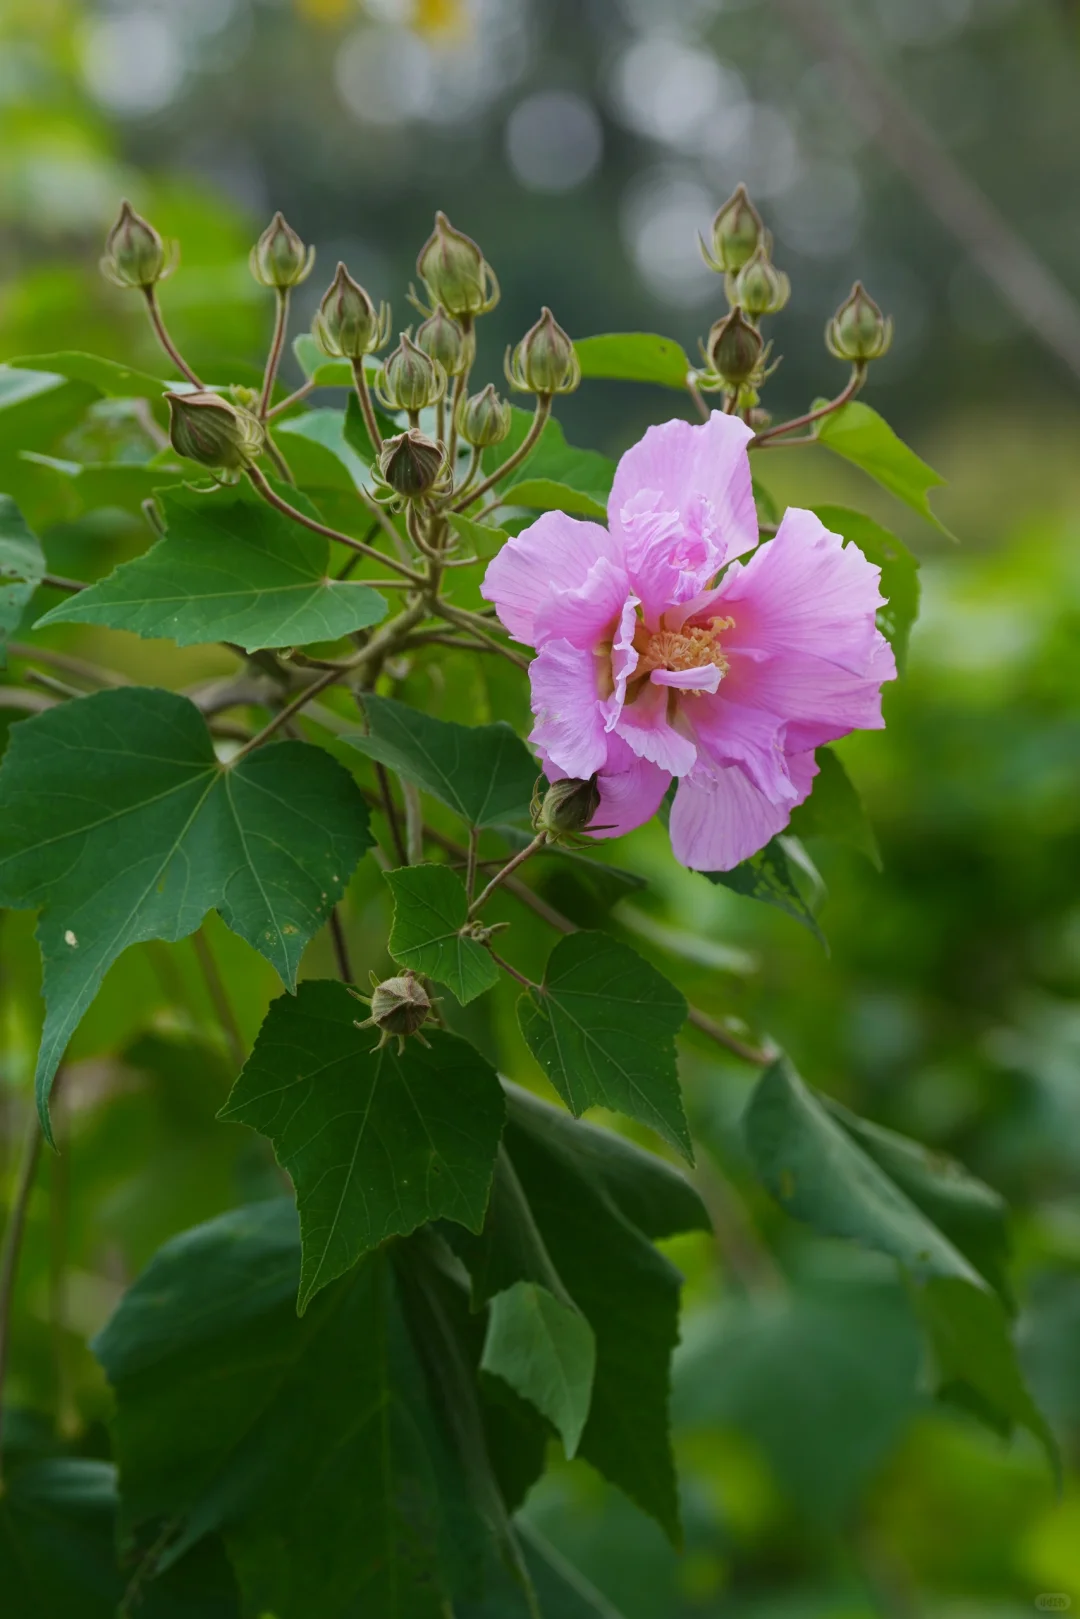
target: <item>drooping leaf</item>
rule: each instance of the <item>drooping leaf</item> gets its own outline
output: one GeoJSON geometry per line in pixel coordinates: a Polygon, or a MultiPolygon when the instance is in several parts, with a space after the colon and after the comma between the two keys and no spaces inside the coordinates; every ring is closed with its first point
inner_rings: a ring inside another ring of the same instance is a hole
{"type": "Polygon", "coordinates": [[[684,392],[691,363],[680,345],[672,340],[653,333],[607,333],[579,340],[574,345],[584,378],[601,378],[657,384],[684,392]]]}
{"type": "Polygon", "coordinates": [[[759,851],[729,871],[703,873],[710,880],[746,897],[774,906],[801,923],[824,945],[825,940],[813,912],[804,899],[797,885],[784,839],[775,837],[759,851]]]}
{"type": "MultiPolygon", "coordinates": [[[[567,444],[561,426],[551,417],[543,429],[538,442],[522,463],[512,469],[496,490],[507,505],[519,502],[519,486],[526,484],[555,485],[585,497],[603,517],[615,470],[615,463],[598,452],[578,449],[567,444]]],[[[495,471],[522,443],[532,423],[532,413],[513,406],[511,432],[502,443],[483,452],[483,468],[486,476],[495,471]]],[[[531,503],[521,499],[522,505],[531,503]]]]}
{"type": "Polygon", "coordinates": [[[24,609],[40,582],[45,569],[45,559],[38,541],[26,523],[16,504],[6,495],[0,494],[0,668],[4,668],[6,640],[19,625],[24,609]]]}
{"type": "Polygon", "coordinates": [[[434,796],[471,825],[482,827],[522,813],[528,808],[538,769],[524,744],[509,725],[502,723],[472,727],[436,719],[392,699],[364,695],[363,704],[368,726],[366,735],[350,734],[344,739],[369,757],[376,759],[434,796]]]}
{"type": "Polygon", "coordinates": [[[1028,1428],[1054,1457],[1054,1443],[1023,1382],[1002,1301],[960,1249],[801,1081],[789,1063],[782,1058],[764,1072],[753,1094],[744,1121],[745,1137],[755,1169],[772,1194],[794,1216],[830,1236],[845,1237],[894,1257],[915,1286],[917,1309],[929,1328],[944,1390],[970,1390],[973,1407],[990,1411],[1005,1428],[1016,1422],[1028,1428]]]}
{"type": "Polygon", "coordinates": [[[16,367],[7,364],[0,366],[0,410],[7,410],[37,396],[60,388],[64,380],[59,373],[29,369],[23,366],[16,367]]]}
{"type": "Polygon", "coordinates": [[[562,938],[549,956],[544,983],[525,992],[518,1002],[519,1023],[534,1055],[575,1116],[596,1105],[620,1111],[647,1124],[688,1158],[692,1155],[677,1073],[674,1039],[686,1018],[686,1003],[681,993],[629,947],[601,933],[582,931],[562,938]]]}
{"type": "Polygon", "coordinates": [[[592,1328],[575,1306],[561,1300],[536,1282],[520,1281],[493,1297],[480,1369],[501,1378],[522,1397],[534,1405],[559,1431],[567,1457],[575,1455],[588,1416],[597,1353],[592,1328]]]}
{"type": "Polygon", "coordinates": [[[126,1530],[170,1528],[160,1562],[166,1567],[206,1533],[220,1528],[241,1587],[245,1614],[307,1619],[314,1613],[386,1615],[386,1619],[443,1619],[460,1556],[455,1533],[462,1509],[448,1483],[454,1469],[404,1327],[385,1255],[374,1255],[320,1296],[302,1321],[292,1308],[300,1264],[294,1211],[286,1199],[237,1210],[166,1244],[131,1290],[93,1346],[115,1391],[114,1433],[126,1530]]]}
{"type": "MultiPolygon", "coordinates": [[[[669,1363],[677,1339],[679,1275],[611,1194],[609,1181],[600,1173],[589,1174],[585,1163],[563,1148],[560,1131],[549,1131],[546,1115],[552,1112],[512,1091],[505,1145],[548,1254],[571,1298],[592,1326],[596,1341],[596,1363],[591,1404],[578,1452],[657,1520],[673,1540],[679,1536],[678,1506],[668,1430],[669,1363]]],[[[568,1130],[589,1130],[564,1118],[568,1130]]],[[[623,1171],[615,1169],[614,1183],[622,1183],[623,1171]]],[[[646,1193],[638,1202],[651,1202],[655,1194],[646,1193]]]]}
{"type": "Polygon", "coordinates": [[[358,789],[342,767],[321,749],[298,742],[274,743],[223,767],[199,710],[183,697],[160,690],[124,687],[66,703],[15,726],[0,769],[0,903],[15,908],[41,907],[38,937],[43,955],[47,1012],[37,1070],[37,1102],[47,1131],[47,1093],[65,1047],[110,965],[130,944],[152,938],[176,940],[194,931],[213,907],[230,927],[268,959],[291,988],[303,950],[341,896],[358,859],[370,845],[367,810],[358,789]]]}
{"type": "Polygon", "coordinates": [[[835,453],[859,467],[949,538],[953,537],[937,517],[929,505],[928,492],[945,481],[899,438],[880,415],[861,401],[853,400],[819,422],[816,427],[817,439],[835,453]]]}
{"type": "Polygon", "coordinates": [[[488,950],[462,931],[467,925],[469,904],[465,888],[459,877],[445,866],[422,864],[385,873],[395,900],[394,922],[388,946],[390,954],[404,966],[447,985],[463,1005],[498,982],[499,971],[488,950]]]}
{"type": "Polygon", "coordinates": [[[886,605],[877,611],[878,627],[892,646],[899,672],[904,672],[911,630],[919,612],[920,590],[918,560],[900,540],[865,515],[840,506],[822,505],[812,508],[827,528],[858,548],[870,562],[881,569],[881,593],[887,598],[886,605]]]}
{"type": "Polygon", "coordinates": [[[298,1307],[302,1313],[316,1293],[388,1237],[409,1233],[428,1220],[443,1218],[481,1229],[506,1108],[495,1072],[467,1042],[430,1026],[428,1048],[412,1037],[400,1055],[393,1041],[377,1050],[378,1030],[357,1028],[366,1010],[342,983],[308,980],[295,995],[274,1001],[249,1058],[220,1117],[249,1125],[267,1136],[296,1187],[303,1247],[298,1307]]]}
{"type": "MultiPolygon", "coordinates": [[[[159,494],[167,533],[148,553],[118,567],[109,577],[69,598],[38,621],[92,623],[131,631],[144,637],[165,636],[182,646],[219,641],[236,642],[248,651],[337,640],[384,618],[389,608],[384,597],[359,581],[331,578],[330,542],[243,493],[227,488],[205,493],[180,485],[159,494]]],[[[309,515],[316,515],[302,494],[290,490],[291,502],[309,515]]]]}
{"type": "Polygon", "coordinates": [[[90,384],[107,398],[142,398],[159,403],[167,390],[185,387],[184,383],[174,380],[164,380],[100,356],[78,351],[59,351],[52,353],[17,358],[8,362],[8,366],[33,372],[54,374],[67,380],[90,384]]]}
{"type": "Polygon", "coordinates": [[[448,522],[462,544],[462,549],[467,553],[485,561],[494,556],[501,548],[509,536],[505,529],[478,522],[461,514],[448,513],[448,522]]]}
{"type": "Polygon", "coordinates": [[[816,749],[818,769],[810,797],[793,811],[789,825],[791,833],[798,837],[821,836],[845,843],[863,853],[877,869],[881,871],[881,859],[875,835],[858,792],[838,756],[830,747],[816,749]]]}

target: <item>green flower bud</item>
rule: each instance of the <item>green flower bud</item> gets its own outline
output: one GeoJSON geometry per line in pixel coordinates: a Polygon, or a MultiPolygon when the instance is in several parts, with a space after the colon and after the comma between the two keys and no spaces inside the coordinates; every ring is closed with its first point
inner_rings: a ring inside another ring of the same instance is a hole
{"type": "Polygon", "coordinates": [[[326,355],[357,360],[383,346],[389,334],[390,310],[384,302],[377,309],[368,293],[350,276],[344,264],[339,262],[334,279],[321,301],[312,329],[316,341],[326,355]]]}
{"type": "Polygon", "coordinates": [[[442,445],[415,429],[410,429],[399,435],[385,440],[378,459],[378,471],[383,482],[394,494],[405,500],[418,498],[439,490],[446,478],[446,455],[442,445]]]}
{"type": "MultiPolygon", "coordinates": [[[[380,1032],[378,1050],[396,1038],[399,1052],[403,1052],[405,1039],[416,1034],[423,1044],[427,1043],[420,1031],[432,1011],[432,1002],[424,988],[411,970],[407,970],[402,974],[380,982],[371,974],[372,992],[370,998],[371,1016],[356,1024],[357,1028],[377,1027],[380,1032]]],[[[361,999],[356,991],[349,991],[361,999]]]]}
{"type": "Polygon", "coordinates": [[[890,349],[893,336],[893,317],[884,317],[880,308],[867,293],[860,282],[856,282],[849,297],[839,308],[826,327],[826,345],[835,357],[857,363],[864,363],[882,356],[890,349]]]}
{"type": "Polygon", "coordinates": [[[744,185],[740,184],[733,194],[717,213],[713,221],[711,251],[699,236],[702,254],[707,264],[718,273],[737,272],[746,263],[765,236],[762,220],[750,199],[744,185]]]}
{"type": "Polygon", "coordinates": [[[147,289],[171,272],[172,267],[162,238],[152,225],[135,212],[128,201],[124,200],[117,220],[106,238],[105,253],[99,262],[102,273],[115,284],[124,288],[147,289]]]}
{"type": "Polygon", "coordinates": [[[581,369],[571,339],[555,320],[549,308],[544,306],[540,319],[526,334],[513,351],[507,350],[505,372],[512,387],[519,391],[549,396],[574,391],[581,381],[581,369]]]}
{"type": "Polygon", "coordinates": [[[760,243],[736,275],[728,278],[728,294],[732,303],[738,305],[752,320],[776,313],[786,305],[790,296],[789,278],[772,264],[766,244],[760,243]]]}
{"type": "Polygon", "coordinates": [[[445,214],[440,211],[436,213],[434,230],[417,257],[417,269],[434,304],[441,304],[450,315],[458,318],[475,316],[489,312],[499,300],[499,286],[477,243],[452,227],[445,214]]]}
{"type": "Polygon", "coordinates": [[[761,364],[764,352],[764,344],[760,333],[746,318],[737,304],[723,319],[717,321],[711,328],[705,349],[707,361],[711,371],[726,383],[738,386],[753,377],[761,364]]]}
{"type": "Polygon", "coordinates": [[[456,376],[467,370],[471,364],[475,353],[475,340],[471,332],[467,335],[456,321],[448,315],[441,305],[437,305],[432,315],[419,326],[416,335],[416,343],[430,358],[440,364],[448,376],[456,376]]]}
{"type": "Polygon", "coordinates": [[[252,276],[262,285],[282,290],[292,288],[305,280],[313,267],[316,249],[307,247],[278,210],[250,252],[249,263],[252,276]]]}
{"type": "Polygon", "coordinates": [[[264,430],[254,415],[208,389],[185,393],[169,392],[164,395],[170,410],[170,440],[177,453],[212,470],[238,474],[254,462],[264,444],[264,430]]]}
{"type": "Polygon", "coordinates": [[[593,820],[600,807],[601,797],[597,782],[597,773],[586,780],[569,778],[553,783],[548,789],[533,819],[535,830],[543,830],[556,837],[585,831],[593,820]]]}
{"type": "Polygon", "coordinates": [[[416,412],[434,404],[446,394],[447,376],[441,364],[432,358],[412,340],[408,332],[402,334],[397,348],[387,357],[376,378],[375,387],[381,402],[390,411],[402,410],[416,412]]]}
{"type": "Polygon", "coordinates": [[[464,442],[476,448],[486,448],[499,444],[508,436],[511,426],[511,408],[508,402],[500,398],[492,384],[488,384],[482,391],[463,400],[459,408],[457,422],[458,430],[464,442]]]}

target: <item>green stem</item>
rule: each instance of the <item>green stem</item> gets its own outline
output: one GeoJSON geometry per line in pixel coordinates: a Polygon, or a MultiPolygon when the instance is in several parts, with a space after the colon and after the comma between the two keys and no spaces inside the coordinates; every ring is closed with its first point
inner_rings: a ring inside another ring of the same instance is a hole
{"type": "Polygon", "coordinates": [[[423,862],[423,829],[422,812],[419,789],[410,781],[402,778],[402,789],[405,812],[405,828],[406,860],[409,865],[417,865],[423,862]]]}
{"type": "Polygon", "coordinates": [[[247,468],[247,475],[260,496],[282,514],[315,532],[340,543],[361,554],[372,558],[400,573],[414,585],[424,585],[424,579],[412,569],[373,547],[307,516],[293,507],[273,490],[257,466],[247,468]]]}
{"type": "Polygon", "coordinates": [[[479,913],[496,889],[547,842],[547,833],[541,830],[528,845],[509,860],[493,877],[478,897],[470,906],[468,915],[470,919],[479,913]]]}
{"type": "Polygon", "coordinates": [[[486,479],[469,492],[466,498],[453,505],[451,511],[462,512],[490,490],[525,459],[538,440],[550,416],[552,401],[551,395],[538,395],[532,423],[518,448],[486,479]]]}
{"type": "Polygon", "coordinates": [[[366,379],[362,359],[353,359],[352,368],[356,392],[367,430],[376,454],[381,451],[383,444],[366,379]]]}
{"type": "Polygon", "coordinates": [[[266,421],[286,335],[291,288],[277,288],[275,319],[271,345],[266,364],[258,409],[259,420],[266,421]]]}
{"type": "Polygon", "coordinates": [[[267,412],[266,421],[273,421],[309,395],[316,386],[314,379],[308,379],[303,385],[267,412]]]}
{"type": "Polygon", "coordinates": [[[354,982],[347,940],[339,906],[334,906],[330,912],[329,926],[339,976],[344,983],[349,984],[354,982]]]}
{"type": "Polygon", "coordinates": [[[9,1360],[14,1292],[28,1208],[40,1155],[43,1136],[37,1113],[31,1105],[30,1119],[20,1156],[13,1199],[6,1225],[0,1257],[0,1497],[3,1493],[3,1445],[4,1391],[9,1360]]]}
{"type": "MultiPolygon", "coordinates": [[[[866,379],[866,362],[859,362],[854,365],[848,383],[839,395],[824,405],[793,419],[761,431],[751,439],[748,447],[752,449],[779,437],[800,429],[837,411],[859,391],[866,379]]],[[[814,435],[805,438],[793,442],[812,442],[814,435]]]]}
{"type": "Polygon", "coordinates": [[[230,1002],[227,991],[208,940],[201,927],[192,936],[192,942],[202,975],[232,1060],[238,1073],[244,1065],[246,1053],[244,1040],[230,1002]]]}
{"type": "Polygon", "coordinates": [[[184,377],[198,389],[202,389],[204,385],[197,375],[183,359],[169,335],[157,301],[156,288],[151,285],[143,288],[148,314],[156,336],[163,349],[184,377]]]}

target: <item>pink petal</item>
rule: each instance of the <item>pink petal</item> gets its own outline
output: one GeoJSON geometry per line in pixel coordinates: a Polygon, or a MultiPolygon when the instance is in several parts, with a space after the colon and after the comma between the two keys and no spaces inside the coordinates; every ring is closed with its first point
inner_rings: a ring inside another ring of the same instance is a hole
{"type": "Polygon", "coordinates": [[[820,657],[786,651],[755,662],[733,653],[723,694],[744,705],[756,707],[787,721],[783,744],[787,751],[802,751],[845,736],[854,729],[880,729],[884,723],[881,711],[881,682],[895,678],[896,670],[892,649],[878,632],[861,676],[820,657]]]}
{"type": "Polygon", "coordinates": [[[678,419],[648,429],[641,441],[626,452],[619,462],[609,502],[609,520],[613,535],[624,538],[627,554],[634,544],[637,566],[644,570],[638,590],[649,611],[687,599],[704,589],[719,566],[755,546],[758,534],[747,447],[753,431],[738,418],[714,411],[706,423],[696,426],[678,419]],[[652,575],[666,548],[678,591],[660,602],[664,584],[652,575]],[[651,585],[647,596],[642,586],[651,585]]]}
{"type": "Polygon", "coordinates": [[[548,512],[516,536],[510,538],[488,566],[480,593],[496,605],[501,621],[513,637],[529,645],[535,645],[534,622],[536,614],[551,592],[578,590],[584,586],[594,563],[602,556],[619,565],[622,547],[605,529],[596,524],[583,522],[560,512],[548,512]]]}
{"type": "Polygon", "coordinates": [[[529,738],[567,775],[585,780],[605,764],[609,752],[597,682],[597,661],[592,652],[560,639],[547,641],[529,667],[533,709],[537,722],[529,738]]]}
{"type": "Polygon", "coordinates": [[[535,612],[532,634],[534,644],[540,647],[548,638],[563,638],[580,647],[594,648],[612,637],[630,593],[629,581],[624,570],[602,555],[593,562],[581,586],[570,590],[550,589],[535,612]]]}
{"type": "MultiPolygon", "coordinates": [[[[638,758],[613,735],[609,740],[610,750],[608,764],[598,777],[601,804],[594,818],[596,829],[588,832],[589,836],[598,839],[620,836],[649,821],[659,808],[671,779],[669,774],[648,761],[638,758]]],[[[541,754],[548,781],[562,779],[564,774],[541,754]]]]}
{"type": "MultiPolygon", "coordinates": [[[[710,774],[700,770],[680,781],[670,817],[670,835],[676,859],[690,868],[705,871],[726,871],[753,855],[787,825],[792,805],[774,805],[752,785],[741,769],[731,768],[710,774]]],[[[792,774],[799,779],[800,803],[807,795],[816,766],[811,753],[792,760],[792,774]]]]}
{"type": "Polygon", "coordinates": [[[712,663],[700,667],[675,671],[664,669],[656,669],[651,672],[650,678],[653,683],[681,690],[712,694],[716,691],[723,677],[721,669],[712,663]]]}
{"type": "Polygon", "coordinates": [[[647,682],[633,703],[623,707],[614,729],[638,757],[648,760],[673,775],[683,776],[692,769],[697,757],[697,750],[693,742],[674,728],[668,718],[669,694],[665,688],[647,682]]]}
{"type": "Polygon", "coordinates": [[[636,597],[632,596],[625,603],[612,646],[611,667],[614,690],[606,705],[607,719],[607,730],[612,730],[623,708],[628,682],[636,670],[640,656],[633,644],[633,638],[638,624],[636,608],[640,605],[636,597]]]}
{"type": "Polygon", "coordinates": [[[785,722],[763,709],[751,707],[730,699],[725,681],[724,690],[717,696],[687,703],[684,711],[697,743],[700,759],[723,770],[733,766],[740,768],[757,791],[774,804],[789,807],[797,801],[797,792],[790,778],[785,752],[785,722]]]}
{"type": "Polygon", "coordinates": [[[812,512],[789,507],[774,539],[762,545],[745,564],[735,562],[720,585],[713,610],[721,608],[736,621],[724,638],[725,650],[810,653],[861,675],[876,654],[878,636],[874,614],[883,601],[879,590],[880,570],[869,563],[855,545],[845,546],[840,536],[831,533],[812,512]]]}

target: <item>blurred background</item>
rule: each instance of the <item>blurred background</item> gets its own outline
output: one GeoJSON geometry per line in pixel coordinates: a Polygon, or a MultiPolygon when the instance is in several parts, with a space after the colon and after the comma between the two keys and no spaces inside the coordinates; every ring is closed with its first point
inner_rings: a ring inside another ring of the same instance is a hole
{"type": "MultiPolygon", "coordinates": [[[[812,1081],[867,1116],[958,1156],[1012,1204],[1024,1363],[1073,1469],[1058,1496],[1032,1443],[1000,1440],[922,1394],[919,1342],[890,1267],[798,1231],[755,1188],[741,1161],[736,1122],[752,1077],[701,1048],[684,1063],[697,1128],[735,1189],[721,1254],[699,1239],[669,1245],[688,1278],[688,1311],[673,1389],[688,1541],[682,1555],[581,1462],[554,1468],[527,1513],[629,1619],[1022,1619],[1047,1592],[1080,1597],[1080,311],[1080,22],[1071,0],[359,0],[0,0],[0,358],[81,347],[155,368],[139,309],[97,275],[100,242],[123,194],[182,245],[182,268],[161,295],[180,347],[215,379],[261,359],[270,308],[246,269],[247,248],[276,207],[318,251],[319,265],[299,296],[305,323],[339,258],[406,323],[405,291],[436,206],[478,239],[501,279],[504,299],[482,333],[481,366],[497,379],[503,351],[548,303],[572,335],[644,328],[695,345],[724,305],[695,239],[739,179],[763,211],[794,294],[772,329],[783,360],[766,400],[777,415],[801,410],[844,380],[821,341],[824,322],[857,275],[897,323],[893,351],[873,367],[867,398],[949,481],[936,504],[958,547],[817,450],[770,457],[763,473],[776,500],[859,504],[903,536],[921,558],[924,602],[905,681],[887,694],[887,732],[852,739],[839,750],[869,803],[885,870],[831,845],[813,849],[829,891],[820,914],[831,956],[790,920],[675,870],[658,829],[643,829],[625,858],[651,885],[616,917],[701,1000],[777,1036],[812,1081]]],[[[199,1031],[200,981],[182,946],[125,956],[73,1047],[65,1157],[46,1167],[33,1215],[17,1385],[28,1408],[61,1399],[62,1427],[102,1453],[107,1399],[81,1343],[160,1240],[264,1185],[238,1134],[211,1122],[229,1067],[199,1031]],[[166,1152],[150,1184],[142,1163],[166,1152]]],[[[31,917],[6,917],[0,990],[0,1100],[24,1087],[36,1035],[31,917]]],[[[593,382],[558,408],[569,438],[616,455],[677,396],[593,382]]],[[[136,542],[62,523],[46,536],[51,567],[99,572],[136,542]]],[[[223,930],[213,935],[250,1035],[274,986],[223,930]]],[[[93,645],[138,679],[174,678],[174,649],[102,632],[93,645]]],[[[478,721],[521,700],[486,688],[474,697],[478,721]]],[[[354,886],[353,918],[378,905],[377,873],[354,886]]]]}

